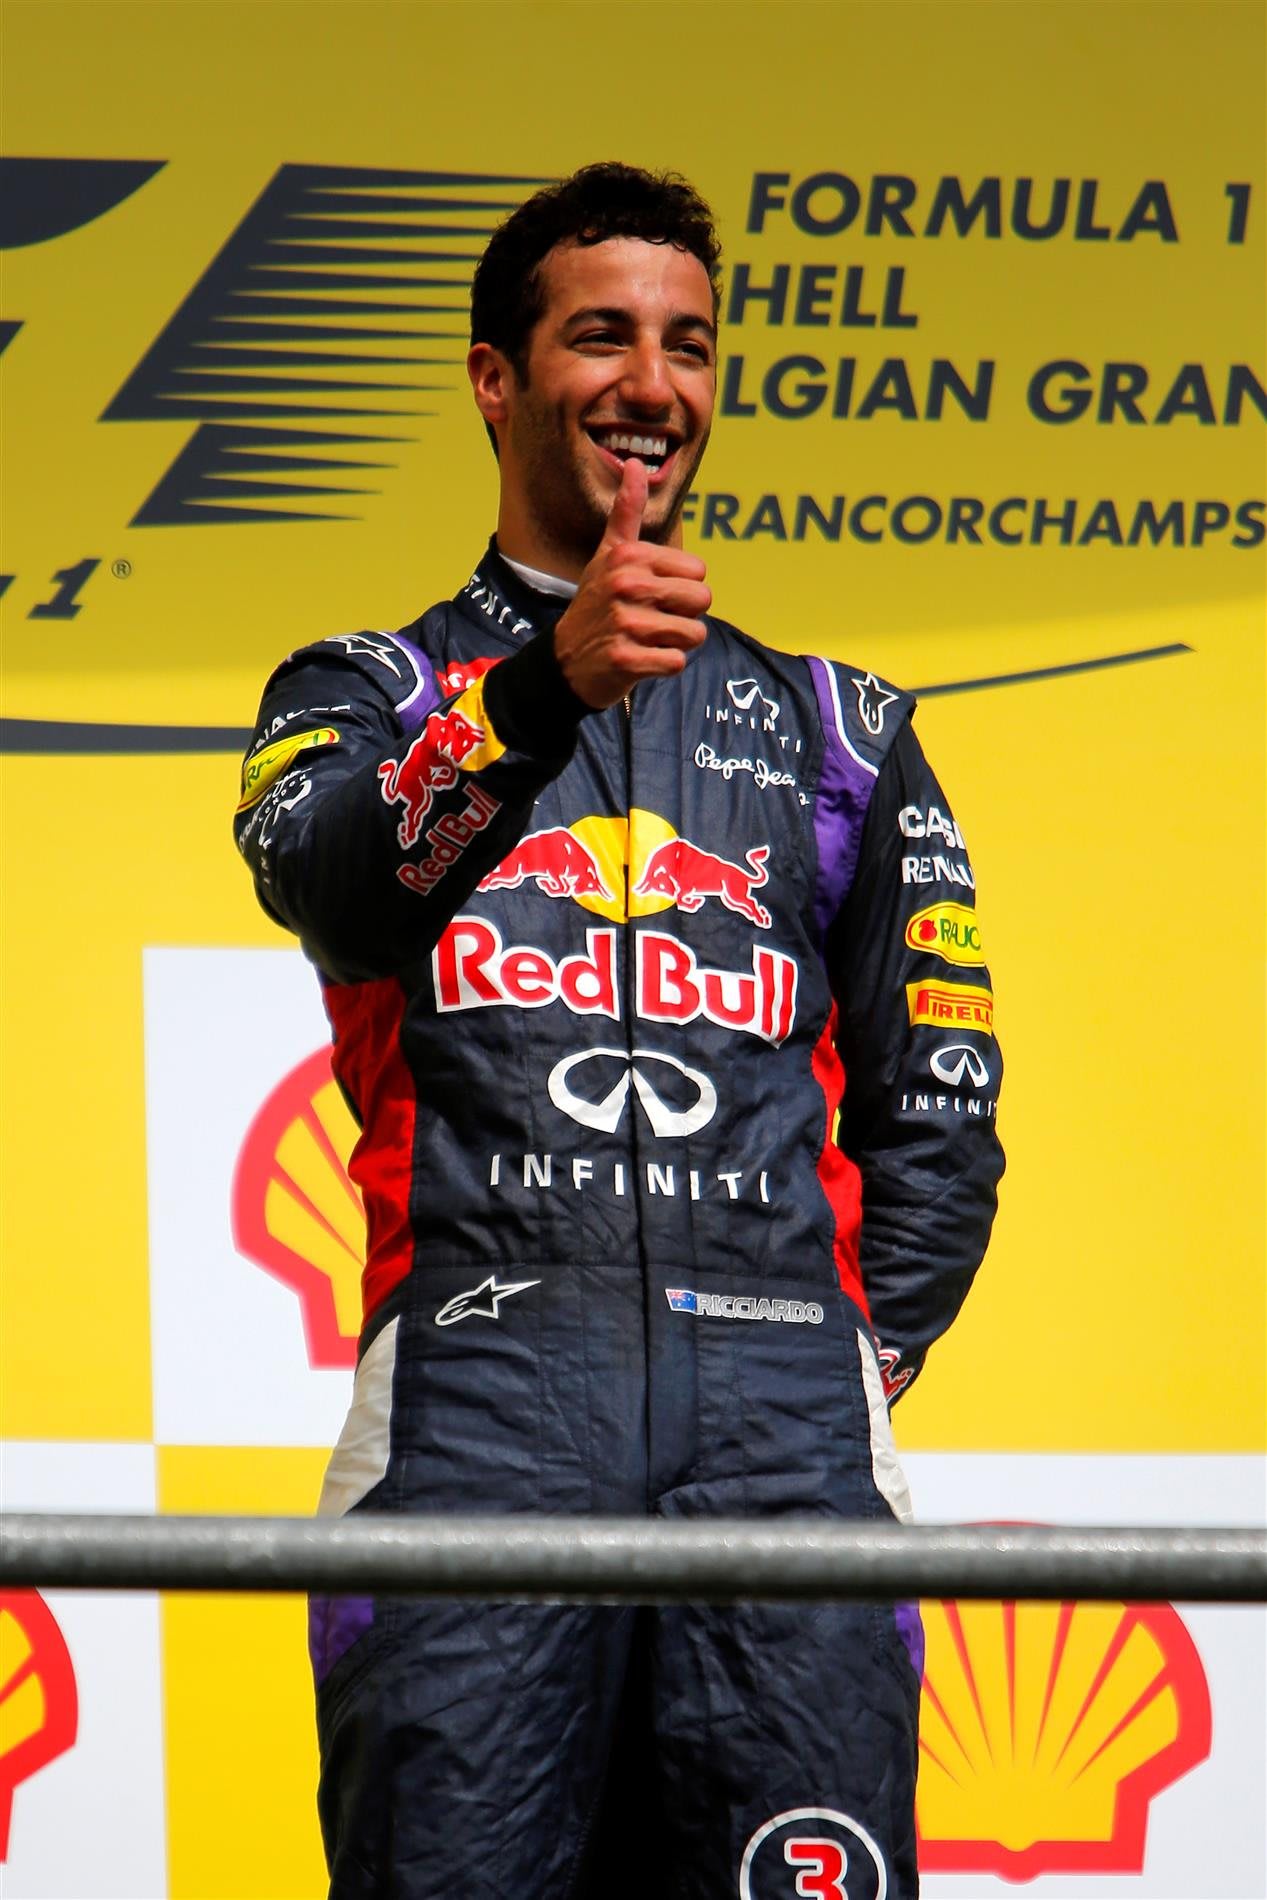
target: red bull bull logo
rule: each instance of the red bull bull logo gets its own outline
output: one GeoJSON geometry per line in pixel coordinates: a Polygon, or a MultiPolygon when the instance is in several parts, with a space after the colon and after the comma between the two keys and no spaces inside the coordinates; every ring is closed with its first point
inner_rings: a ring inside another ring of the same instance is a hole
{"type": "Polygon", "coordinates": [[[433,715],[403,757],[382,762],[378,771],[384,802],[405,806],[396,832],[402,850],[409,850],[416,844],[437,792],[457,784],[459,764],[485,742],[486,731],[455,706],[445,713],[433,715]]]}
{"type": "Polygon", "coordinates": [[[398,880],[420,895],[427,895],[456,861],[463,855],[472,841],[489,823],[500,807],[500,802],[479,785],[472,785],[464,810],[445,812],[426,833],[427,854],[420,863],[402,865],[397,872],[398,880]]]}
{"type": "Polygon", "coordinates": [[[711,898],[763,930],[771,925],[771,913],[753,894],[768,882],[769,844],[756,845],[746,853],[744,862],[733,862],[679,835],[664,818],[636,807],[627,818],[591,814],[566,827],[552,827],[527,835],[479,885],[481,891],[515,890],[526,885],[549,897],[569,899],[615,922],[676,908],[693,915],[711,898]]]}
{"type": "Polygon", "coordinates": [[[463,692],[499,663],[502,656],[479,657],[469,661],[453,661],[443,669],[436,671],[435,676],[441,694],[446,698],[463,692]]]}
{"type": "Polygon", "coordinates": [[[552,827],[527,835],[477,887],[481,891],[516,889],[530,878],[546,896],[558,898],[600,897],[613,902],[618,893],[608,888],[593,852],[573,831],[563,827],[552,827]]]}
{"type": "Polygon", "coordinates": [[[769,855],[769,845],[751,848],[745,855],[747,868],[700,848],[686,838],[677,837],[659,846],[651,855],[632,890],[639,896],[665,896],[687,914],[697,912],[708,898],[717,898],[725,907],[762,928],[770,928],[771,914],[751,894],[769,881],[765,865],[769,855]]]}

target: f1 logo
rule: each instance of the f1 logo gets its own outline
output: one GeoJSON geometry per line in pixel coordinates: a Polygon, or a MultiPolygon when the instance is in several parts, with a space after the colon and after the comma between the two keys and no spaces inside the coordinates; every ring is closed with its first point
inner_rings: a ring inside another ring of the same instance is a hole
{"type": "Polygon", "coordinates": [[[789,1865],[802,1868],[796,1875],[795,1892],[805,1900],[849,1900],[843,1879],[847,1870],[847,1855],[842,1846],[830,1840],[818,1838],[789,1839],[784,1846],[784,1858],[789,1865]]]}

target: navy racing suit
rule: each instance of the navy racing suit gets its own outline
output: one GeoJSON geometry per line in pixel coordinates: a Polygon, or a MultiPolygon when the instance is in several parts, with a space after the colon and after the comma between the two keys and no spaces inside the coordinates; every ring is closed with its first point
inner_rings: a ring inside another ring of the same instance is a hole
{"type": "MultiPolygon", "coordinates": [[[[362,1130],[351,1165],[367,1211],[365,1314],[352,1407],[323,1489],[322,1510],[889,1518],[907,1508],[886,1411],[957,1311],[985,1248],[1002,1161],[994,1119],[1001,1068],[967,849],[911,730],[912,699],[865,670],[767,649],[717,618],[681,677],[643,681],[625,703],[593,713],[566,686],[552,644],[562,603],[526,586],[491,546],[466,589],[401,632],[336,636],[293,653],[267,683],[234,828],[266,911],[297,934],[318,972],[333,1033],[333,1068],[362,1130]]],[[[906,1606],[830,1604],[648,1610],[335,1598],[310,1606],[323,1770],[319,1801],[334,1896],[652,1896],[761,1900],[846,1890],[851,1900],[913,1895],[919,1620],[906,1606]]]]}

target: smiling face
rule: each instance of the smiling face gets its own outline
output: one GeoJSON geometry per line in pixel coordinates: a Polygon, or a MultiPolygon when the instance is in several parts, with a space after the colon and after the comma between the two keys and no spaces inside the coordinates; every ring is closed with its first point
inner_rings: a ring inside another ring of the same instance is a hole
{"type": "Polygon", "coordinates": [[[504,554],[564,577],[577,578],[599,545],[627,456],[638,455],[651,471],[642,538],[678,544],[681,507],[709,437],[715,390],[716,349],[711,282],[700,259],[671,245],[621,238],[590,246],[558,245],[541,263],[546,306],[529,339],[522,381],[505,355],[485,343],[473,346],[468,365],[479,408],[497,434],[501,491],[497,539],[504,554]]]}

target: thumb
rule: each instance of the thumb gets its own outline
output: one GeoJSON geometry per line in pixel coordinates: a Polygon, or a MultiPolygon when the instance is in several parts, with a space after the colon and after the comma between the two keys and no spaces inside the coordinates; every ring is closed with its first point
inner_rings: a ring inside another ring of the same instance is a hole
{"type": "Polygon", "coordinates": [[[603,539],[609,543],[638,539],[648,494],[649,482],[647,468],[637,456],[631,455],[623,465],[621,482],[612,506],[603,539]]]}

